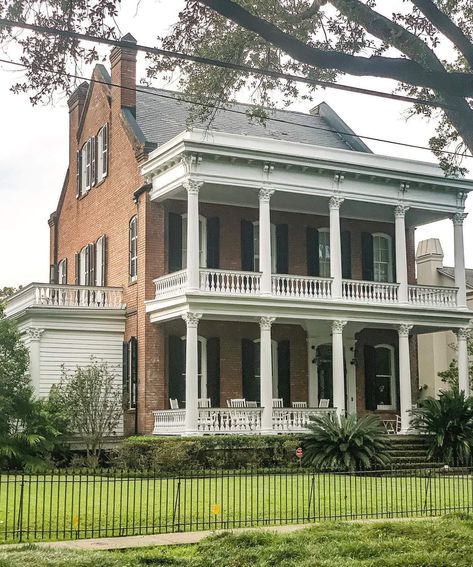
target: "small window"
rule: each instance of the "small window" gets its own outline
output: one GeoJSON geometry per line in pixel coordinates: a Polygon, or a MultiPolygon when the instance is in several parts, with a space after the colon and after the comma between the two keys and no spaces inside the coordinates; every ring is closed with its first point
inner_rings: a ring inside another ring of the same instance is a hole
{"type": "Polygon", "coordinates": [[[131,219],[129,226],[129,274],[131,281],[135,281],[137,278],[137,269],[138,251],[137,247],[138,245],[137,224],[137,218],[136,216],[131,219]]]}
{"type": "Polygon", "coordinates": [[[59,262],[58,267],[58,284],[62,285],[66,285],[67,283],[67,259],[64,259],[59,262]]]}
{"type": "Polygon", "coordinates": [[[373,259],[374,281],[379,282],[393,282],[393,277],[392,245],[392,240],[390,236],[383,234],[373,234],[373,259]]]}
{"type": "Polygon", "coordinates": [[[327,278],[331,276],[330,258],[330,234],[329,229],[323,228],[318,230],[319,234],[319,248],[318,252],[319,256],[319,276],[322,277],[327,277],[327,278]]]}

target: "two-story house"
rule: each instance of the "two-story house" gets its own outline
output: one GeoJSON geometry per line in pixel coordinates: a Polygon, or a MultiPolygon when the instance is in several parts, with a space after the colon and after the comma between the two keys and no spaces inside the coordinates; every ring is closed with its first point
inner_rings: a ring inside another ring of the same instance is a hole
{"type": "Polygon", "coordinates": [[[111,54],[111,76],[101,64],[96,66],[90,86],[83,84],[70,97],[69,165],[56,211],[51,216],[51,283],[29,285],[10,300],[6,313],[17,320],[31,347],[33,380],[43,394],[56,378],[60,364],[82,364],[90,354],[121,365],[126,394],[125,432],[167,434],[301,431],[313,413],[324,411],[379,414],[387,423],[399,416],[403,432],[409,430],[409,413],[417,392],[417,353],[415,335],[453,329],[459,336],[460,384],[467,390],[465,333],[472,313],[467,311],[462,228],[466,195],[473,187],[470,181],[446,178],[436,165],[374,154],[324,102],[307,113],[276,111],[265,126],[248,121],[246,105],[233,105],[218,112],[210,125],[188,125],[189,106],[174,92],[136,86],[136,56],[131,35],[124,37],[130,47],[115,48],[111,54]],[[453,219],[456,263],[451,287],[416,285],[414,239],[415,226],[447,218],[453,219]]]}

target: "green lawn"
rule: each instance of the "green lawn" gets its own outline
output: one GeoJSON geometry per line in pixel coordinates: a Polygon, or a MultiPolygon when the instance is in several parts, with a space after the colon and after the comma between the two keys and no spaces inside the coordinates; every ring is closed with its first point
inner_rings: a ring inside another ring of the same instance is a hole
{"type": "Polygon", "coordinates": [[[366,524],[342,523],[324,523],[305,530],[288,535],[277,535],[262,531],[238,535],[226,534],[210,537],[195,546],[168,547],[131,550],[120,552],[90,552],[44,549],[29,545],[15,550],[0,550],[0,567],[84,567],[89,566],[112,567],[174,566],[191,567],[426,567],[471,567],[473,554],[473,518],[445,517],[437,520],[422,519],[418,521],[386,522],[366,524]]]}
{"type": "Polygon", "coordinates": [[[21,535],[22,541],[37,541],[91,537],[160,533],[176,531],[205,530],[298,523],[322,520],[426,516],[457,511],[473,512],[473,476],[464,474],[423,476],[393,476],[317,474],[296,471],[288,474],[271,473],[210,475],[197,478],[128,478],[120,476],[43,475],[27,477],[0,477],[0,541],[17,541],[21,535]]]}

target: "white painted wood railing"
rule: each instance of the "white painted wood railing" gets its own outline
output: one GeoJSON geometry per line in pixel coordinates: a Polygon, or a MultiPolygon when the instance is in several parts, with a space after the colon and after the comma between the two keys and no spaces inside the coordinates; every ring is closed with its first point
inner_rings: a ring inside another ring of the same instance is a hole
{"type": "Polygon", "coordinates": [[[257,272],[234,271],[211,269],[202,269],[200,272],[200,289],[205,292],[231,294],[252,295],[260,293],[260,287],[261,273],[257,272]]]}
{"type": "Polygon", "coordinates": [[[306,431],[312,417],[329,413],[332,413],[336,410],[333,408],[273,408],[273,429],[276,431],[306,431]]]}
{"type": "Polygon", "coordinates": [[[238,434],[259,432],[261,429],[261,422],[262,408],[199,408],[199,421],[198,428],[201,433],[234,433],[238,434]]]}
{"type": "Polygon", "coordinates": [[[398,299],[398,283],[387,283],[358,280],[350,280],[344,279],[342,283],[343,295],[344,300],[356,302],[375,303],[397,303],[398,299]]]}
{"type": "Polygon", "coordinates": [[[453,308],[457,307],[457,300],[458,288],[417,285],[410,285],[408,288],[409,303],[416,305],[427,307],[453,308]]]}
{"type": "Polygon", "coordinates": [[[154,280],[155,288],[155,296],[156,298],[182,292],[186,289],[187,281],[187,270],[182,270],[170,273],[154,280]]]}
{"type": "Polygon", "coordinates": [[[8,317],[28,307],[94,308],[107,309],[124,309],[122,288],[62,285],[33,283],[27,286],[18,292],[9,299],[5,312],[8,317]]]}
{"type": "Polygon", "coordinates": [[[169,410],[155,411],[153,412],[154,418],[154,425],[153,434],[178,434],[184,432],[185,417],[186,409],[179,409],[177,410],[169,410]]]}
{"type": "Polygon", "coordinates": [[[288,297],[316,299],[329,299],[331,295],[332,278],[322,278],[288,275],[276,274],[272,276],[272,293],[277,296],[288,297]]]}

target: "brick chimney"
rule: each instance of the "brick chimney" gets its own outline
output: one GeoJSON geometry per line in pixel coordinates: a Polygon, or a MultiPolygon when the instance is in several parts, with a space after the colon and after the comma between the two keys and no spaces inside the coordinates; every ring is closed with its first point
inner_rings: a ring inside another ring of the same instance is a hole
{"type": "Polygon", "coordinates": [[[86,100],[88,89],[88,82],[82,82],[71,95],[68,100],[69,114],[69,169],[70,175],[75,180],[76,170],[76,154],[78,142],[77,138],[77,134],[84,105],[86,100]]]}
{"type": "Polygon", "coordinates": [[[121,88],[112,86],[112,105],[119,109],[124,107],[129,109],[136,116],[136,92],[132,89],[136,89],[136,51],[133,47],[138,42],[131,34],[127,34],[120,40],[129,44],[131,48],[125,47],[114,47],[110,55],[111,69],[111,80],[113,85],[119,85],[126,88],[121,88]]]}

